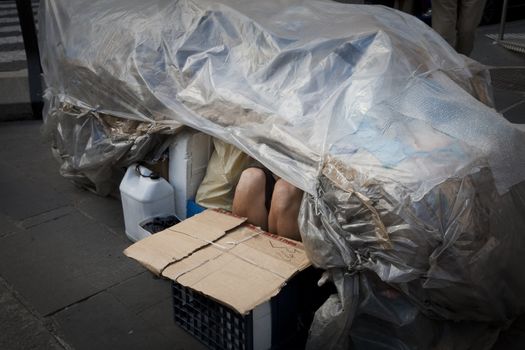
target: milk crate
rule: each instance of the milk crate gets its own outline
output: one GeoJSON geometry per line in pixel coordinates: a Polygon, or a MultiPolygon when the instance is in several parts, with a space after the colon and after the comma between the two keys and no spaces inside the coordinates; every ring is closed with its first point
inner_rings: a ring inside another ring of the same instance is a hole
{"type": "Polygon", "coordinates": [[[302,272],[290,280],[280,293],[269,301],[260,305],[244,316],[229,307],[219,303],[200,293],[183,286],[176,282],[172,283],[174,313],[175,322],[181,327],[205,345],[211,349],[230,350],[296,349],[303,349],[307,338],[308,332],[315,310],[319,307],[329,294],[328,289],[316,287],[316,283],[321,274],[318,270],[311,268],[302,272]]]}

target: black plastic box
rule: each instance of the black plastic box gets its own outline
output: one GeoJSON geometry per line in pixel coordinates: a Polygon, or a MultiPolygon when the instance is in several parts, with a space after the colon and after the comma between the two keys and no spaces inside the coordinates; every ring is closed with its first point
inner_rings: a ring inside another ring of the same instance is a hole
{"type": "MultiPolygon", "coordinates": [[[[174,319],[177,324],[211,349],[251,350],[259,348],[254,343],[254,326],[253,311],[243,316],[234,310],[213,300],[202,294],[173,281],[172,286],[173,295],[174,319]]],[[[278,295],[271,299],[270,305],[271,311],[271,349],[304,349],[310,325],[316,310],[329,295],[329,287],[317,288],[317,281],[320,277],[320,272],[310,267],[291,279],[278,295]]]]}

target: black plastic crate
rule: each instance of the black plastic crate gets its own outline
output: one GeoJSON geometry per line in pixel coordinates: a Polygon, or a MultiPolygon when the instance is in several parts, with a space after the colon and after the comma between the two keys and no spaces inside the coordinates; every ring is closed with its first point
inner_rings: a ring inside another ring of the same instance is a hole
{"type": "Polygon", "coordinates": [[[251,330],[253,329],[251,313],[245,316],[243,316],[231,309],[201,294],[181,285],[173,281],[173,289],[174,311],[175,322],[185,330],[209,347],[215,349],[224,349],[247,350],[252,348],[250,342],[252,339],[251,330]]]}
{"type": "MultiPolygon", "coordinates": [[[[173,294],[174,316],[175,322],[181,327],[211,349],[250,350],[254,349],[253,338],[253,311],[243,316],[234,310],[213,300],[202,294],[173,281],[172,286],[173,294]]],[[[316,283],[320,276],[320,271],[310,268],[300,273],[289,281],[277,296],[271,299],[271,325],[272,335],[271,339],[272,349],[303,349],[305,344],[311,322],[315,311],[322,303],[330,293],[331,288],[317,288],[316,283]]]]}

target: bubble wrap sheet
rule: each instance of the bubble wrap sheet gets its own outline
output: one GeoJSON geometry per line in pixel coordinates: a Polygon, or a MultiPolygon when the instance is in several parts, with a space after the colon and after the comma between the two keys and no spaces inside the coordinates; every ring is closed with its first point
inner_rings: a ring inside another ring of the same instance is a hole
{"type": "Polygon", "coordinates": [[[195,128],[239,147],[281,177],[305,191],[299,219],[302,236],[312,263],[327,270],[325,275],[338,289],[316,313],[308,344],[309,348],[412,348],[467,348],[473,343],[489,348],[498,330],[524,310],[525,276],[520,272],[525,259],[525,194],[522,183],[525,177],[525,147],[523,133],[491,108],[488,72],[481,65],[454,52],[435,32],[414,17],[379,6],[349,5],[326,1],[270,0],[150,0],[42,0],[40,12],[40,46],[46,86],[46,132],[52,137],[64,174],[87,175],[94,182],[104,177],[93,171],[99,164],[124,165],[152,147],[145,139],[163,132],[172,134],[181,124],[195,128]],[[141,124],[136,133],[129,128],[114,129],[101,122],[108,119],[141,124]],[[92,125],[105,125],[104,132],[92,125]]]}

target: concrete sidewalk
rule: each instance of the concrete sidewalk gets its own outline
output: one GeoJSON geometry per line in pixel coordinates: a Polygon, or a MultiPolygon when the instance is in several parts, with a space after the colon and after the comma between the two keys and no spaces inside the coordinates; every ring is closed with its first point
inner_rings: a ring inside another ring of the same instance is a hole
{"type": "MultiPolygon", "coordinates": [[[[0,123],[0,271],[0,349],[203,349],[202,345],[173,324],[170,287],[169,283],[155,278],[135,262],[123,256],[122,250],[130,244],[123,232],[124,226],[120,202],[112,198],[102,198],[76,187],[59,175],[58,163],[52,157],[49,145],[44,142],[40,134],[40,121],[0,123]]],[[[518,73],[509,77],[501,73],[494,77],[500,84],[496,92],[497,109],[504,112],[507,118],[525,124],[525,89],[518,73]]],[[[496,26],[481,28],[473,56],[485,64],[500,66],[525,66],[525,56],[512,53],[495,45],[482,34],[498,31],[496,26]]],[[[502,337],[497,349],[519,349],[524,333],[519,323],[502,337]]],[[[509,25],[510,30],[525,32],[525,20],[509,25]]]]}
{"type": "Polygon", "coordinates": [[[76,187],[59,175],[57,162],[52,157],[49,146],[43,142],[40,133],[40,122],[15,122],[0,124],[0,240],[0,349],[198,349],[202,346],[173,323],[170,285],[167,281],[156,279],[136,263],[122,255],[122,250],[130,244],[123,232],[124,226],[120,202],[112,198],[102,198],[76,187]]]}
{"type": "MultiPolygon", "coordinates": [[[[498,33],[499,25],[491,25],[478,28],[477,35],[474,49],[472,53],[472,58],[490,67],[494,88],[494,94],[496,105],[496,109],[503,114],[511,122],[525,124],[525,55],[505,49],[486,36],[488,34],[493,34],[498,33]]],[[[510,22],[506,25],[505,33],[525,33],[525,20],[510,22]]]]}

